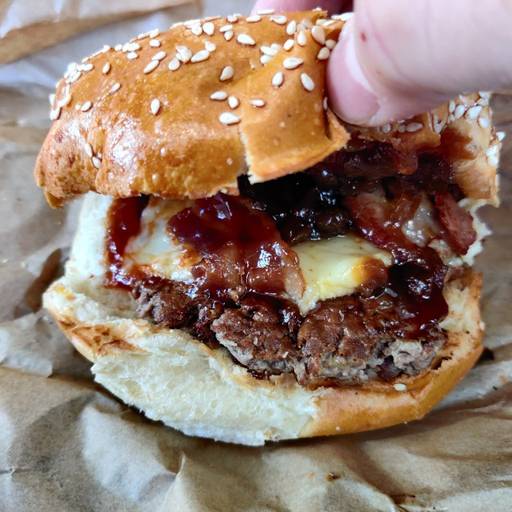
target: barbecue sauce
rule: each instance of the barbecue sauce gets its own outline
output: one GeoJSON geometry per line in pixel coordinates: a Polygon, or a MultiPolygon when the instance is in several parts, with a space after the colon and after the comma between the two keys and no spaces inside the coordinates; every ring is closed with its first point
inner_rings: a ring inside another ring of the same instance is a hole
{"type": "Polygon", "coordinates": [[[169,220],[168,227],[169,234],[186,246],[190,247],[202,257],[202,261],[193,267],[192,272],[198,283],[200,289],[208,292],[209,296],[221,299],[231,296],[233,292],[240,293],[280,294],[288,291],[294,280],[301,284],[302,279],[296,254],[283,240],[275,223],[270,216],[255,207],[250,200],[218,193],[213,197],[197,200],[192,207],[184,209],[169,220]]]}
{"type": "Polygon", "coordinates": [[[106,240],[106,257],[108,270],[106,277],[107,285],[130,289],[137,278],[133,273],[128,273],[123,267],[123,257],[127,246],[130,239],[138,234],[140,230],[141,220],[141,215],[149,200],[148,196],[140,196],[114,200],[109,210],[106,240]]]}

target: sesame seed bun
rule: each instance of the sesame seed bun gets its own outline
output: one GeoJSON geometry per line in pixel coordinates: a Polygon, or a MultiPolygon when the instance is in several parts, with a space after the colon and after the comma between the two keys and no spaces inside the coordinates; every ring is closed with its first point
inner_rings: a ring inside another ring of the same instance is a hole
{"type": "Polygon", "coordinates": [[[375,129],[359,129],[345,125],[329,110],[325,96],[325,69],[330,50],[338,39],[344,22],[340,19],[327,19],[324,11],[316,10],[285,15],[215,18],[177,24],[165,32],[153,31],[114,48],[106,47],[68,69],[52,98],[50,116],[54,121],[37,159],[35,177],[51,205],[58,206],[72,197],[91,191],[119,198],[143,194],[172,198],[196,198],[210,196],[219,191],[236,192],[236,177],[247,172],[253,182],[264,181],[305,169],[345,146],[353,134],[411,149],[436,147],[448,125],[467,138],[465,158],[453,161],[459,183],[468,197],[496,200],[496,156],[499,145],[489,120],[488,96],[470,95],[411,120],[375,129]]]}

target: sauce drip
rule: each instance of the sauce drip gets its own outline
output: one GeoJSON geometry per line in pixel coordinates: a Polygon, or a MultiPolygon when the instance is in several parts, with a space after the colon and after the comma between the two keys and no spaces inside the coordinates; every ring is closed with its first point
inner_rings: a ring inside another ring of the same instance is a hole
{"type": "Polygon", "coordinates": [[[149,200],[148,196],[140,196],[114,200],[109,211],[109,219],[106,237],[106,256],[108,271],[107,269],[106,281],[108,286],[116,286],[129,289],[133,286],[136,276],[128,273],[123,267],[123,257],[127,246],[131,238],[139,233],[141,222],[141,215],[149,200]]]}
{"type": "Polygon", "coordinates": [[[232,296],[233,291],[238,295],[249,292],[268,294],[277,294],[297,288],[301,289],[303,285],[297,256],[283,240],[272,218],[254,206],[250,200],[217,193],[214,197],[197,200],[192,207],[183,210],[171,218],[168,223],[168,231],[180,242],[194,249],[202,258],[201,262],[195,265],[192,271],[200,289],[208,292],[209,296],[221,299],[232,296]]]}

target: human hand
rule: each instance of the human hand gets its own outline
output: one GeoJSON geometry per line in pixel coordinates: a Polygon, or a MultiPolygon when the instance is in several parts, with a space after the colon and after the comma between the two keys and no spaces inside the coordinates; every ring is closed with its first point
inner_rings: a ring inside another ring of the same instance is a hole
{"type": "MultiPolygon", "coordinates": [[[[402,119],[431,109],[463,92],[509,88],[512,84],[512,0],[485,0],[480,2],[464,0],[354,0],[354,15],[345,26],[339,42],[332,52],[328,66],[327,83],[331,108],[346,121],[356,124],[375,126],[402,119]]],[[[254,10],[272,7],[279,11],[293,11],[313,8],[319,5],[333,13],[340,12],[351,3],[343,0],[258,0],[254,10]]]]}

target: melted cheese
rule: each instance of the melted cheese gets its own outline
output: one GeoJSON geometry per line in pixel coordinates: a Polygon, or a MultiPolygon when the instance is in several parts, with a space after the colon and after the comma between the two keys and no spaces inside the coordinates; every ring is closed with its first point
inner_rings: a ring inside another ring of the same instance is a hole
{"type": "Polygon", "coordinates": [[[153,198],[143,212],[141,220],[141,231],[139,235],[130,241],[126,249],[124,261],[126,266],[134,265],[146,267],[151,274],[177,281],[190,282],[192,278],[190,269],[193,263],[187,255],[185,248],[169,236],[166,229],[168,220],[177,213],[188,206],[189,202],[183,201],[158,200],[153,198]]]}
{"type": "MultiPolygon", "coordinates": [[[[391,254],[378,249],[371,244],[353,235],[347,235],[326,240],[305,242],[292,247],[298,256],[305,283],[304,296],[294,299],[303,314],[309,311],[321,300],[351,294],[370,277],[376,259],[387,267],[392,264],[391,254]]],[[[187,206],[188,202],[152,200],[143,213],[141,225],[141,233],[129,243],[125,256],[125,264],[144,266],[152,274],[178,281],[191,282],[191,267],[194,263],[182,245],[175,241],[167,234],[166,227],[169,218],[187,206]]]]}
{"type": "Polygon", "coordinates": [[[350,294],[354,292],[356,288],[368,280],[376,259],[386,266],[390,266],[392,262],[391,255],[377,248],[360,238],[353,235],[347,235],[325,240],[305,242],[293,247],[299,258],[301,271],[304,277],[306,286],[304,294],[297,302],[301,312],[305,313],[314,307],[318,301],[350,294]]]}

